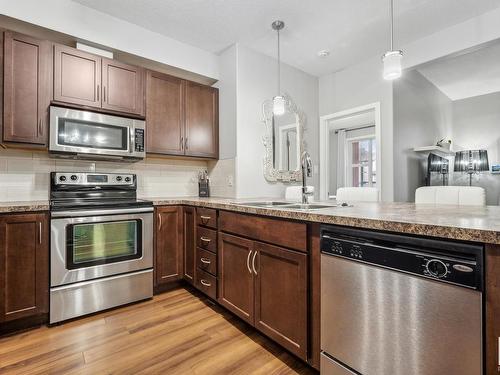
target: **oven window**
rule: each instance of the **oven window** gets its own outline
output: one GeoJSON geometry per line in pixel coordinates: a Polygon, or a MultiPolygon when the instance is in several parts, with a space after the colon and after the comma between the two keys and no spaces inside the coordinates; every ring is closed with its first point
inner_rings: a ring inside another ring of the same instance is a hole
{"type": "Polygon", "coordinates": [[[58,126],[58,143],[61,145],[90,148],[95,149],[128,150],[128,127],[109,125],[82,121],[70,119],[60,118],[58,126]]]}
{"type": "Polygon", "coordinates": [[[68,268],[73,269],[139,258],[142,256],[142,224],[141,220],[131,220],[127,221],[120,221],[78,224],[71,225],[67,227],[67,236],[68,268]]]}

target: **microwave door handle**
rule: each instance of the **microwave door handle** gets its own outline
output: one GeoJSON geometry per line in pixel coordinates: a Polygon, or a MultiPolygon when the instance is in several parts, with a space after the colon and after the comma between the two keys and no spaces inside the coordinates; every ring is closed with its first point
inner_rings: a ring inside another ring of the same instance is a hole
{"type": "Polygon", "coordinates": [[[130,147],[129,152],[132,153],[134,152],[135,148],[135,128],[132,127],[131,129],[130,140],[130,147]]]}

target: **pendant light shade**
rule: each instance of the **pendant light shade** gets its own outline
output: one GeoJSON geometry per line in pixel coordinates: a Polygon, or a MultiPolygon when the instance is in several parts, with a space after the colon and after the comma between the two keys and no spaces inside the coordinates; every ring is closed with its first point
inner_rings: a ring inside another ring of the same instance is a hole
{"type": "Polygon", "coordinates": [[[279,95],[278,95],[273,98],[273,114],[277,116],[280,116],[284,114],[285,112],[285,100],[283,96],[279,95]]]}
{"type": "Polygon", "coordinates": [[[402,68],[401,64],[403,55],[402,51],[390,51],[384,54],[382,59],[384,67],[383,74],[383,78],[386,80],[393,80],[401,77],[402,73],[402,68]]]}
{"type": "Polygon", "coordinates": [[[390,0],[390,15],[391,21],[390,50],[383,55],[382,59],[384,67],[383,74],[383,78],[386,80],[392,80],[400,78],[402,74],[402,62],[403,52],[400,50],[394,50],[394,20],[393,9],[394,7],[393,0],[390,0]]]}

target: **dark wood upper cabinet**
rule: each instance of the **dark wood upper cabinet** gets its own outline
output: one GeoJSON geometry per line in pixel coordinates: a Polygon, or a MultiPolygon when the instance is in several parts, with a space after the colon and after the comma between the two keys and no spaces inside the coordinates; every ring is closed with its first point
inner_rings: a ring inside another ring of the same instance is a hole
{"type": "Polygon", "coordinates": [[[160,285],[181,279],[183,276],[183,219],[182,207],[178,206],[165,206],[156,209],[155,221],[156,225],[155,242],[155,263],[156,285],[160,285]]]}
{"type": "Polygon", "coordinates": [[[101,108],[101,57],[70,47],[59,45],[55,45],[54,50],[54,100],[79,105],[97,107],[101,108]]]}
{"type": "Polygon", "coordinates": [[[146,151],[150,153],[180,155],[184,155],[184,81],[180,79],[164,74],[151,71],[148,70],[146,87],[147,97],[146,103],[147,135],[146,151]]]}
{"type": "Polygon", "coordinates": [[[102,61],[102,108],[121,112],[125,112],[140,115],[144,115],[144,71],[142,68],[125,64],[114,60],[103,58],[102,61]]]}
{"type": "Polygon", "coordinates": [[[52,69],[51,46],[49,42],[40,40],[20,34],[8,31],[4,32],[4,61],[3,80],[4,84],[3,101],[3,141],[37,145],[43,145],[47,144],[48,126],[48,113],[51,97],[51,74],[52,69]]]}
{"type": "Polygon", "coordinates": [[[254,242],[254,248],[257,255],[255,261],[252,256],[252,269],[255,264],[255,327],[299,357],[307,360],[307,332],[308,296],[307,292],[308,278],[308,263],[306,254],[258,242],[254,242]]]}
{"type": "Polygon", "coordinates": [[[250,268],[250,259],[253,249],[253,241],[222,233],[219,234],[218,265],[219,288],[218,299],[219,303],[247,322],[253,325],[254,319],[254,278],[250,268]]]}
{"type": "Polygon", "coordinates": [[[48,313],[49,264],[48,247],[48,220],[46,214],[16,214],[0,216],[0,321],[10,321],[18,319],[48,313]]]}
{"type": "Polygon", "coordinates": [[[183,223],[184,229],[183,233],[184,237],[184,279],[193,285],[195,278],[195,262],[196,242],[195,238],[196,222],[195,207],[183,207],[183,223]]]}
{"type": "Polygon", "coordinates": [[[202,85],[192,82],[186,82],[185,107],[185,155],[213,158],[218,158],[218,89],[211,87],[202,85]]]}

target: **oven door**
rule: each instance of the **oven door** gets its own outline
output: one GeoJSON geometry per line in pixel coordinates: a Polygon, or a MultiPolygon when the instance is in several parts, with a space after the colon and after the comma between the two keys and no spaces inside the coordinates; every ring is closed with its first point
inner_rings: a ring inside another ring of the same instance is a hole
{"type": "Polygon", "coordinates": [[[73,211],[52,213],[51,226],[51,286],[57,286],[145,269],[153,267],[153,208],[138,208],[123,210],[110,210],[78,212],[73,211]]]}
{"type": "Polygon", "coordinates": [[[78,154],[82,156],[86,154],[127,158],[144,158],[144,150],[141,144],[136,144],[136,137],[142,144],[144,136],[144,121],[121,117],[102,114],[86,111],[56,107],[51,106],[50,111],[50,139],[49,148],[50,152],[78,154]]]}

